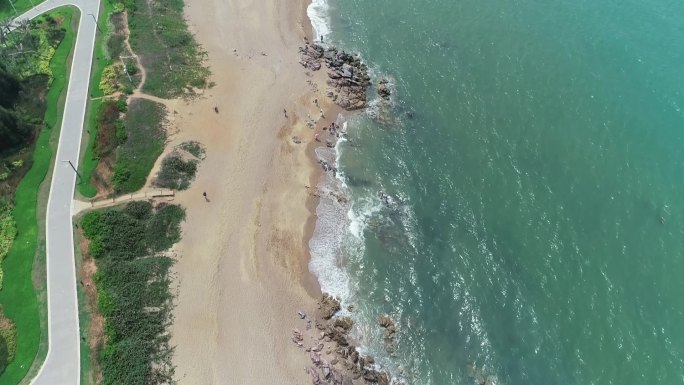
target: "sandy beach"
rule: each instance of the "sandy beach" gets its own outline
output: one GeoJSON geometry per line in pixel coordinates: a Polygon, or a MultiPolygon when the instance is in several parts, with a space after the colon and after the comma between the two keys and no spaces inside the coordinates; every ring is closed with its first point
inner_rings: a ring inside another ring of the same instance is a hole
{"type": "Polygon", "coordinates": [[[187,209],[187,219],[183,226],[183,239],[177,246],[178,261],[175,267],[177,300],[171,332],[175,353],[176,377],[180,384],[302,384],[311,381],[303,369],[309,361],[289,339],[292,327],[302,327],[297,310],[313,311],[319,290],[307,267],[306,235],[312,224],[308,189],[318,168],[311,158],[314,130],[306,126],[307,115],[319,120],[321,114],[313,99],[318,99],[324,112],[330,109],[324,102],[322,71],[311,77],[298,62],[298,49],[310,28],[305,11],[307,1],[187,0],[186,14],[190,27],[207,53],[214,85],[192,101],[180,101],[170,105],[173,126],[167,151],[183,141],[197,140],[206,146],[207,154],[190,189],[175,200],[187,209]],[[208,193],[208,202],[202,197],[203,192],[208,193]]]}

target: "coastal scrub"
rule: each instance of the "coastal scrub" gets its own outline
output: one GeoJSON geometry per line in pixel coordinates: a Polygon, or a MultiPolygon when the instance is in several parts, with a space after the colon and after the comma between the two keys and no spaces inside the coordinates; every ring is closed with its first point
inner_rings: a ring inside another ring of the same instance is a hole
{"type": "Polygon", "coordinates": [[[99,366],[102,371],[102,384],[154,385],[172,383],[174,370],[171,360],[173,350],[169,343],[167,328],[171,324],[172,295],[169,288],[171,280],[169,271],[174,259],[161,254],[180,239],[180,223],[185,219],[185,212],[180,206],[163,204],[153,207],[150,202],[138,201],[117,208],[88,212],[81,220],[83,235],[89,240],[88,253],[95,258],[97,269],[94,278],[97,289],[97,306],[104,319],[104,344],[99,355],[99,366]]]}

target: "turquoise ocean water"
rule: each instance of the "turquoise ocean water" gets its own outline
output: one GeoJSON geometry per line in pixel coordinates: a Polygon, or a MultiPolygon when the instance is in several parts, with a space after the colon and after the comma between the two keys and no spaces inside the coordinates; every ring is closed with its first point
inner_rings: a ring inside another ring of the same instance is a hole
{"type": "Polygon", "coordinates": [[[311,12],[316,30],[325,36],[325,41],[361,54],[376,78],[389,77],[393,83],[392,122],[379,123],[372,109],[347,121],[349,140],[338,145],[340,178],[323,182],[348,194],[350,204],[321,203],[316,237],[312,241],[312,270],[318,274],[323,288],[342,297],[346,305],[352,305],[362,349],[411,384],[472,384],[481,375],[498,384],[621,384],[684,384],[684,67],[684,2],[677,0],[486,0],[316,0],[311,12]],[[386,312],[396,320],[400,334],[393,354],[386,349],[376,318],[386,312]],[[388,204],[381,199],[380,191],[389,195],[388,204]]]}

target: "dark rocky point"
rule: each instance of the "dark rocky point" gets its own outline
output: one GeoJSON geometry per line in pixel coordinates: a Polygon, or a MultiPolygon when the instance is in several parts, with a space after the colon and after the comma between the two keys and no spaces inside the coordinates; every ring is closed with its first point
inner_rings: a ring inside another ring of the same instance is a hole
{"type": "Polygon", "coordinates": [[[357,55],[352,55],[343,51],[339,51],[335,48],[326,49],[319,45],[306,42],[305,47],[300,47],[300,63],[306,68],[313,71],[320,70],[322,60],[328,69],[328,78],[327,83],[330,88],[328,95],[337,105],[347,110],[355,110],[365,108],[367,104],[367,90],[371,84],[368,68],[357,55]]]}

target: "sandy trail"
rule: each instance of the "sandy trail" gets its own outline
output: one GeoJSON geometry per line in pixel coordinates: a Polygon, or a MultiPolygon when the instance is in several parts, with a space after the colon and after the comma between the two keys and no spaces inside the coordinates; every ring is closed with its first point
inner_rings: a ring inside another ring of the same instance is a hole
{"type": "Polygon", "coordinates": [[[186,14],[199,42],[207,51],[215,85],[194,101],[177,103],[172,109],[174,128],[167,151],[185,140],[196,140],[207,146],[207,158],[201,163],[197,177],[191,188],[175,200],[188,210],[182,240],[177,246],[179,260],[175,268],[178,295],[171,341],[176,347],[174,359],[180,384],[299,384],[311,382],[303,370],[309,360],[289,340],[292,327],[303,327],[295,312],[301,308],[311,313],[317,289],[308,273],[305,234],[310,213],[306,206],[308,194],[304,186],[309,184],[314,165],[307,156],[307,143],[313,140],[313,131],[305,126],[306,115],[320,116],[319,108],[313,105],[313,98],[325,99],[322,92],[313,92],[309,77],[298,63],[297,47],[301,45],[308,24],[304,0],[188,0],[186,14]],[[292,136],[300,137],[304,143],[294,144],[292,136]],[[208,203],[201,195],[207,191],[208,203]]]}

